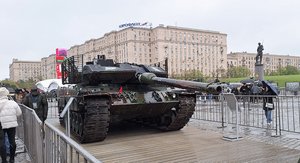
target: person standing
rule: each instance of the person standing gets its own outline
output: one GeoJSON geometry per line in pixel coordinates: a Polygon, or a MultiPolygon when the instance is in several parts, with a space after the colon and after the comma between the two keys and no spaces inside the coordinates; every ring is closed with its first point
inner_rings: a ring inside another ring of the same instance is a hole
{"type": "Polygon", "coordinates": [[[265,85],[263,85],[262,92],[264,96],[265,94],[265,97],[263,99],[263,110],[265,111],[265,115],[267,122],[267,127],[269,128],[271,127],[272,117],[272,110],[274,110],[273,98],[269,96],[273,95],[272,94],[271,90],[265,85]]]}
{"type": "Polygon", "coordinates": [[[24,99],[23,104],[34,110],[41,121],[43,122],[47,119],[48,109],[48,104],[46,96],[43,94],[41,94],[36,86],[33,86],[30,93],[26,95],[24,99]]]}
{"type": "Polygon", "coordinates": [[[257,82],[254,82],[253,86],[251,88],[251,92],[253,96],[254,97],[250,97],[252,98],[252,102],[257,103],[258,101],[258,96],[260,92],[260,87],[259,87],[257,82]]]}
{"type": "Polygon", "coordinates": [[[243,102],[243,107],[246,108],[246,102],[250,101],[248,100],[250,92],[250,90],[249,86],[245,83],[242,83],[244,84],[240,87],[240,91],[241,95],[244,95],[242,96],[243,102]]]}
{"type": "Polygon", "coordinates": [[[241,95],[249,95],[250,94],[250,90],[249,86],[245,83],[242,83],[244,84],[240,87],[240,91],[241,95]]]}
{"type": "Polygon", "coordinates": [[[16,147],[15,136],[16,132],[16,128],[18,125],[17,120],[17,116],[21,116],[22,112],[19,106],[15,101],[11,100],[8,99],[9,92],[5,87],[1,87],[0,90],[0,120],[1,124],[0,135],[0,151],[2,162],[2,163],[6,163],[7,161],[7,155],[6,148],[4,140],[6,133],[8,136],[8,138],[10,146],[10,158],[9,162],[12,163],[14,162],[16,147]]]}

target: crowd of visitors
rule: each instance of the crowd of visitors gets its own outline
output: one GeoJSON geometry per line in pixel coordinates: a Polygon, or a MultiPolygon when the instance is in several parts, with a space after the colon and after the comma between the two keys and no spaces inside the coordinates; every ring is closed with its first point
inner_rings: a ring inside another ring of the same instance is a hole
{"type": "Polygon", "coordinates": [[[9,157],[9,163],[13,163],[14,161],[16,149],[16,143],[15,139],[16,131],[16,127],[18,126],[17,117],[23,114],[18,104],[18,103],[22,103],[35,111],[37,115],[43,123],[46,120],[48,111],[48,104],[47,99],[45,94],[35,86],[32,87],[30,91],[26,89],[16,89],[13,94],[7,88],[3,86],[4,87],[0,87],[0,150],[1,162],[6,163],[7,161],[7,154],[9,157]]]}
{"type": "Polygon", "coordinates": [[[246,102],[258,103],[260,98],[261,100],[262,98],[263,110],[265,111],[265,115],[267,122],[267,126],[269,127],[271,126],[272,118],[272,110],[274,110],[273,98],[275,98],[271,95],[278,95],[278,90],[275,88],[271,89],[271,87],[269,83],[265,81],[263,81],[260,83],[256,82],[248,84],[246,83],[242,83],[242,86],[238,89],[237,87],[231,90],[231,94],[232,93],[236,95],[242,95],[237,97],[241,100],[242,100],[243,104],[243,107],[246,108],[246,102]]]}

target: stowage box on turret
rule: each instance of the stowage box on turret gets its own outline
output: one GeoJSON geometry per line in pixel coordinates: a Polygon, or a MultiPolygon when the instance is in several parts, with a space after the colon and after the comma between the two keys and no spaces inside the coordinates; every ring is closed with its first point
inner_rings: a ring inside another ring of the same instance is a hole
{"type": "MultiPolygon", "coordinates": [[[[128,120],[135,122],[139,122],[156,127],[164,131],[170,131],[179,130],[185,126],[193,114],[195,110],[196,97],[195,90],[200,91],[220,92],[222,87],[204,83],[178,80],[167,78],[167,74],[165,70],[159,67],[124,63],[115,63],[110,59],[105,59],[105,56],[98,56],[98,58],[91,62],[87,62],[85,66],[78,66],[78,61],[73,57],[67,58],[62,64],[62,80],[63,84],[72,84],[68,89],[64,88],[58,91],[58,100],[59,112],[61,112],[71,96],[76,98],[70,106],[70,125],[71,133],[82,143],[101,141],[106,138],[110,123],[118,123],[128,120]],[[175,89],[175,87],[184,89],[175,89]]],[[[66,120],[66,116],[60,119],[60,123],[64,125],[66,120]]]]}

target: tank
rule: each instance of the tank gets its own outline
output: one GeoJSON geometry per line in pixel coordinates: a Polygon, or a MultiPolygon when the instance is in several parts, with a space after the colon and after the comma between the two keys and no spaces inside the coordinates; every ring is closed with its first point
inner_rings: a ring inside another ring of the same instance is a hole
{"type": "MultiPolygon", "coordinates": [[[[62,84],[69,84],[69,88],[63,88],[58,90],[58,100],[59,114],[63,109],[71,96],[76,99],[70,104],[70,128],[72,135],[82,143],[87,143],[101,141],[106,138],[110,125],[126,121],[138,123],[156,128],[163,131],[173,131],[182,129],[188,122],[195,110],[196,98],[196,91],[203,91],[215,93],[221,92],[221,87],[213,84],[172,79],[167,77],[167,73],[164,69],[157,66],[153,66],[125,63],[116,63],[111,59],[106,59],[105,56],[98,56],[98,58],[86,63],[84,66],[80,66],[80,61],[74,57],[66,58],[62,64],[62,84]]],[[[66,116],[60,119],[61,125],[65,126],[66,116]]]]}

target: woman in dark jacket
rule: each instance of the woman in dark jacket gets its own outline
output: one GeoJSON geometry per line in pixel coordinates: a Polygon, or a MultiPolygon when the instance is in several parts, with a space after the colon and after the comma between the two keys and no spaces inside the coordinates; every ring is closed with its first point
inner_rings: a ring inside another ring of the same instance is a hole
{"type": "Polygon", "coordinates": [[[263,88],[263,92],[262,92],[265,97],[263,99],[263,108],[265,112],[265,114],[267,121],[268,126],[270,126],[272,121],[272,110],[274,110],[273,97],[269,97],[272,95],[272,91],[271,90],[270,91],[268,87],[264,85],[263,88]]]}

